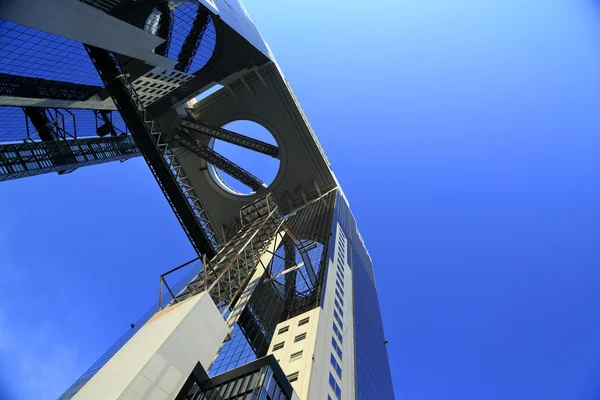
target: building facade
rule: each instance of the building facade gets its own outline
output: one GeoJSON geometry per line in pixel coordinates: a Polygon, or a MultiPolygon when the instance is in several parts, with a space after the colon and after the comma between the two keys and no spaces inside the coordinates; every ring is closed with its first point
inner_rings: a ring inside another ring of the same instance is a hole
{"type": "Polygon", "coordinates": [[[143,157],[199,257],[160,276],[159,301],[59,398],[64,399],[394,399],[394,395],[372,263],[346,198],[314,132],[291,87],[241,3],[229,0],[49,0],[29,2],[6,0],[0,7],[0,181],[47,173],[71,173],[86,166],[143,157]],[[273,182],[267,183],[217,152],[215,146],[220,140],[279,160],[279,169],[273,182]],[[271,143],[224,128],[226,124],[243,119],[261,125],[274,137],[271,143]],[[249,188],[246,194],[231,187],[223,173],[249,188]],[[172,276],[186,270],[185,276],[174,284],[172,276]]]}

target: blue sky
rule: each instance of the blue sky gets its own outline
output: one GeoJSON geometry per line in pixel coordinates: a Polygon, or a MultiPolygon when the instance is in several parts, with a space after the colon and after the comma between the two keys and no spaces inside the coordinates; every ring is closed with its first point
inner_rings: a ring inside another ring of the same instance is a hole
{"type": "MultiPolygon", "coordinates": [[[[414,400],[544,399],[571,400],[600,399],[600,182],[600,3],[593,0],[461,0],[381,1],[377,2],[294,0],[283,2],[248,0],[244,4],[272,48],[312,122],[348,198],[374,261],[397,399],[414,400]]],[[[156,300],[158,275],[195,255],[142,160],[123,163],[87,168],[66,176],[51,175],[0,184],[0,289],[4,295],[0,310],[0,398],[55,398],[156,300]]]]}

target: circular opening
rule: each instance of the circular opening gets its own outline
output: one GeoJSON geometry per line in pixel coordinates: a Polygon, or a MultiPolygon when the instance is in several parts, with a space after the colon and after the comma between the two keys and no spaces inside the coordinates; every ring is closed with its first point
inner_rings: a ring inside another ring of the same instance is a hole
{"type": "MultiPolygon", "coordinates": [[[[280,164],[280,160],[276,158],[220,140],[216,139],[211,142],[212,148],[217,152],[259,179],[267,186],[271,184],[275,178],[278,172],[280,164]]],[[[273,145],[277,146],[277,143],[269,131],[261,125],[251,121],[243,120],[239,120],[224,125],[223,128],[273,145]]],[[[209,164],[209,170],[216,183],[228,192],[238,195],[250,195],[254,193],[252,189],[224,172],[209,164]]]]}

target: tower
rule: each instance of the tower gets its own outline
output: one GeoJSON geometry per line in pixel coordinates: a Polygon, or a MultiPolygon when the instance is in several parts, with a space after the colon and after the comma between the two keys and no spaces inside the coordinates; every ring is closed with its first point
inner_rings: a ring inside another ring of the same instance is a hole
{"type": "Polygon", "coordinates": [[[208,398],[393,399],[393,392],[372,264],[344,194],[304,112],[269,49],[240,3],[226,0],[47,0],[42,7],[34,3],[11,0],[0,5],[0,117],[4,125],[0,134],[0,181],[49,172],[68,173],[92,164],[143,157],[199,257],[160,276],[157,304],[60,397],[64,399],[191,399],[208,398]],[[279,160],[280,168],[270,185],[215,150],[220,140],[279,160]],[[226,128],[228,123],[248,119],[268,129],[276,145],[226,128]],[[249,188],[245,194],[231,186],[223,174],[249,188]],[[183,280],[173,282],[174,272],[189,270],[183,280]]]}

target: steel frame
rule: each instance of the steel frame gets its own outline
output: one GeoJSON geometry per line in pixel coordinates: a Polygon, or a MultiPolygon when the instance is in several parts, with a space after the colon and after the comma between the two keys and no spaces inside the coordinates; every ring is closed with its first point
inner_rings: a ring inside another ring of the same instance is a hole
{"type": "Polygon", "coordinates": [[[68,140],[40,142],[28,142],[17,144],[0,145],[0,181],[8,180],[54,172],[61,174],[69,173],[80,167],[116,161],[122,161],[142,155],[131,136],[119,136],[117,137],[76,139],[68,140]]]}
{"type": "Polygon", "coordinates": [[[19,76],[10,74],[0,73],[0,96],[13,97],[35,98],[44,99],[74,101],[85,101],[89,99],[102,89],[102,87],[90,85],[78,84],[67,82],[19,76]]]}
{"type": "Polygon", "coordinates": [[[174,130],[174,134],[172,140],[212,165],[249,187],[256,192],[267,187],[259,178],[258,178],[239,166],[220,154],[216,152],[207,146],[194,140],[185,130],[184,128],[174,130]]]}
{"type": "MultiPolygon", "coordinates": [[[[264,154],[268,155],[277,159],[279,155],[279,149],[278,147],[262,141],[222,128],[216,127],[201,121],[189,117],[181,120],[181,126],[193,132],[196,132],[207,135],[213,138],[217,139],[264,154]]],[[[193,115],[191,111],[187,113],[193,115]]]]}
{"type": "Polygon", "coordinates": [[[218,237],[210,227],[210,223],[202,206],[199,199],[172,151],[167,144],[166,139],[147,111],[125,72],[114,55],[106,50],[92,46],[86,45],[86,49],[98,72],[138,145],[153,175],[185,232],[198,254],[205,254],[210,257],[214,256],[219,246],[218,237]]]}

